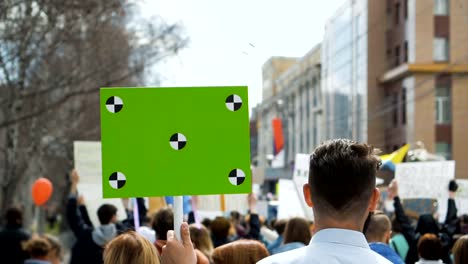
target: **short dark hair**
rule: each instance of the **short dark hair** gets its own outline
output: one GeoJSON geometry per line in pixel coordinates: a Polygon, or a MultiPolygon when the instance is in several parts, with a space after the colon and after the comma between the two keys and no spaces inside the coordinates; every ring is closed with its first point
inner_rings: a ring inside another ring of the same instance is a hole
{"type": "Polygon", "coordinates": [[[464,214],[460,217],[463,223],[468,223],[468,214],[464,214]]]}
{"type": "Polygon", "coordinates": [[[108,204],[104,204],[100,206],[97,211],[98,218],[101,225],[105,225],[110,224],[112,219],[117,213],[117,209],[114,205],[108,204]]]}
{"type": "Polygon", "coordinates": [[[240,221],[241,219],[241,214],[237,211],[231,211],[230,216],[231,216],[231,220],[233,220],[240,221]]]}
{"type": "Polygon", "coordinates": [[[152,228],[155,230],[156,234],[156,238],[159,240],[167,240],[167,232],[170,230],[174,230],[174,216],[173,211],[169,208],[163,208],[158,211],[154,216],[152,223],[152,228]]]}
{"type": "Polygon", "coordinates": [[[207,228],[208,229],[210,229],[210,225],[211,227],[212,220],[208,218],[204,218],[201,222],[201,224],[207,228]]]}
{"type": "Polygon", "coordinates": [[[23,214],[22,209],[16,206],[11,206],[13,207],[8,208],[5,214],[5,218],[7,226],[8,225],[22,225],[23,219],[23,214]]]}
{"type": "Polygon", "coordinates": [[[284,231],[284,244],[295,242],[300,242],[304,244],[304,245],[308,245],[310,241],[311,237],[311,231],[310,233],[309,223],[306,219],[298,217],[294,217],[296,218],[292,218],[287,222],[286,227],[284,231]]]}
{"type": "Polygon", "coordinates": [[[368,224],[367,228],[365,232],[365,236],[368,242],[384,242],[380,240],[385,236],[385,234],[391,231],[391,222],[388,216],[381,212],[380,212],[373,214],[370,216],[370,220],[368,224]]]}
{"type": "Polygon", "coordinates": [[[442,245],[440,240],[437,235],[428,233],[424,235],[419,239],[417,247],[418,248],[418,252],[420,257],[426,260],[437,260],[442,259],[443,255],[442,245]]]}
{"type": "Polygon", "coordinates": [[[314,151],[310,158],[309,184],[314,207],[317,211],[338,216],[347,216],[359,214],[364,215],[376,184],[376,173],[381,164],[380,158],[377,156],[378,152],[373,146],[345,139],[337,139],[325,142],[314,151]]]}
{"type": "Polygon", "coordinates": [[[280,219],[275,222],[274,226],[273,226],[276,231],[279,235],[283,235],[284,231],[286,227],[287,222],[289,222],[285,219],[280,219]]]}

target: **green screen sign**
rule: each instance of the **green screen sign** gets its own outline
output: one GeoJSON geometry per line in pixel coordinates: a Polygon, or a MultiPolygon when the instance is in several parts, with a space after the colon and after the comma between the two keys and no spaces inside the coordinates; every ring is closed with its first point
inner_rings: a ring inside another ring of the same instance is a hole
{"type": "Polygon", "coordinates": [[[102,88],[100,93],[103,188],[104,198],[218,194],[251,193],[250,149],[247,87],[186,87],[184,88],[102,88]]]}

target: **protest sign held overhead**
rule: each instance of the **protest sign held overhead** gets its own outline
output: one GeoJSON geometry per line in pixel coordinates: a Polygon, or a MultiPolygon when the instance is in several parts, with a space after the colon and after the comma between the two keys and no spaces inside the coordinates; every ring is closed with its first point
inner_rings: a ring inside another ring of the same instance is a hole
{"type": "Polygon", "coordinates": [[[306,204],[303,192],[303,188],[304,184],[308,183],[309,176],[310,160],[310,154],[303,154],[297,153],[295,160],[295,166],[293,176],[293,180],[300,203],[304,212],[304,217],[308,218],[309,220],[313,220],[314,218],[312,209],[306,204]]]}
{"type": "MultiPolygon", "coordinates": [[[[126,212],[123,206],[121,199],[103,199],[102,186],[102,173],[101,150],[101,143],[97,141],[74,141],[74,163],[76,169],[80,175],[80,181],[78,184],[79,193],[86,198],[87,207],[90,212],[96,212],[101,205],[106,204],[111,204],[117,208],[117,219],[122,220],[126,219],[126,212]]],[[[93,224],[97,226],[99,225],[99,220],[97,214],[89,214],[90,219],[93,224]]]]}
{"type": "Polygon", "coordinates": [[[247,87],[185,87],[181,88],[101,88],[101,110],[103,182],[103,193],[105,198],[178,195],[192,195],[230,193],[249,193],[251,189],[250,153],[247,87]]]}
{"type": "Polygon", "coordinates": [[[395,177],[399,183],[399,192],[401,198],[439,198],[447,196],[447,187],[449,183],[455,176],[455,161],[442,161],[440,162],[413,162],[397,164],[395,177]]]}

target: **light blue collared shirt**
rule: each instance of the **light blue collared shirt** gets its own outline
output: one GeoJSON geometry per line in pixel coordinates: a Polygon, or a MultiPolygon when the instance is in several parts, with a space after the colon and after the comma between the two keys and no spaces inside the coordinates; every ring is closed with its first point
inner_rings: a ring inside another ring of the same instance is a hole
{"type": "Polygon", "coordinates": [[[269,257],[257,263],[260,264],[281,264],[285,263],[304,264],[312,263],[317,264],[392,264],[388,260],[371,250],[364,236],[361,232],[345,229],[330,228],[321,230],[313,236],[308,246],[269,257]]]}

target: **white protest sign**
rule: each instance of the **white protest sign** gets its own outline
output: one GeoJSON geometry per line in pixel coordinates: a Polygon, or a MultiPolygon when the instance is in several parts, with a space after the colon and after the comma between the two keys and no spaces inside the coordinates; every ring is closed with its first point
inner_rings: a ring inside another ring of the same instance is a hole
{"type": "Polygon", "coordinates": [[[436,162],[413,162],[397,164],[396,166],[395,177],[398,182],[399,190],[399,196],[404,199],[407,198],[433,198],[438,200],[438,205],[439,221],[443,221],[447,210],[448,188],[450,180],[454,179],[455,173],[455,161],[438,161],[436,162]]]}
{"type": "Polygon", "coordinates": [[[279,185],[278,190],[278,204],[277,219],[287,219],[293,217],[306,217],[303,209],[301,205],[301,202],[296,189],[294,181],[285,179],[280,179],[278,185],[279,185]]]}
{"type": "Polygon", "coordinates": [[[468,214],[468,180],[464,179],[462,180],[456,180],[456,181],[458,185],[458,190],[456,194],[456,199],[455,197],[457,207],[458,215],[467,214],[468,214]]]}
{"type": "Polygon", "coordinates": [[[103,204],[111,204],[117,207],[118,211],[117,215],[119,220],[123,220],[127,217],[121,199],[103,199],[102,188],[101,144],[100,142],[83,141],[74,141],[74,154],[75,168],[80,176],[80,180],[78,187],[79,194],[84,196],[89,215],[92,222],[96,227],[100,225],[97,215],[97,209],[103,204]]]}
{"type": "Polygon", "coordinates": [[[455,161],[441,161],[439,162],[413,162],[397,164],[396,169],[395,176],[398,182],[399,190],[399,194],[401,198],[433,198],[448,197],[448,185],[450,180],[454,179],[455,173],[455,161]]]}
{"type": "MultiPolygon", "coordinates": [[[[247,194],[225,194],[224,197],[225,204],[225,208],[230,211],[237,211],[243,214],[247,212],[248,210],[247,194]]],[[[201,211],[220,212],[221,208],[221,200],[220,195],[198,195],[198,205],[197,209],[201,211]]]]}
{"type": "Polygon", "coordinates": [[[310,162],[310,154],[296,154],[295,162],[295,166],[293,174],[293,179],[296,189],[296,191],[299,197],[300,203],[304,212],[305,217],[310,220],[314,219],[312,208],[311,208],[306,204],[303,193],[303,188],[304,184],[308,183],[309,172],[310,162]]]}

